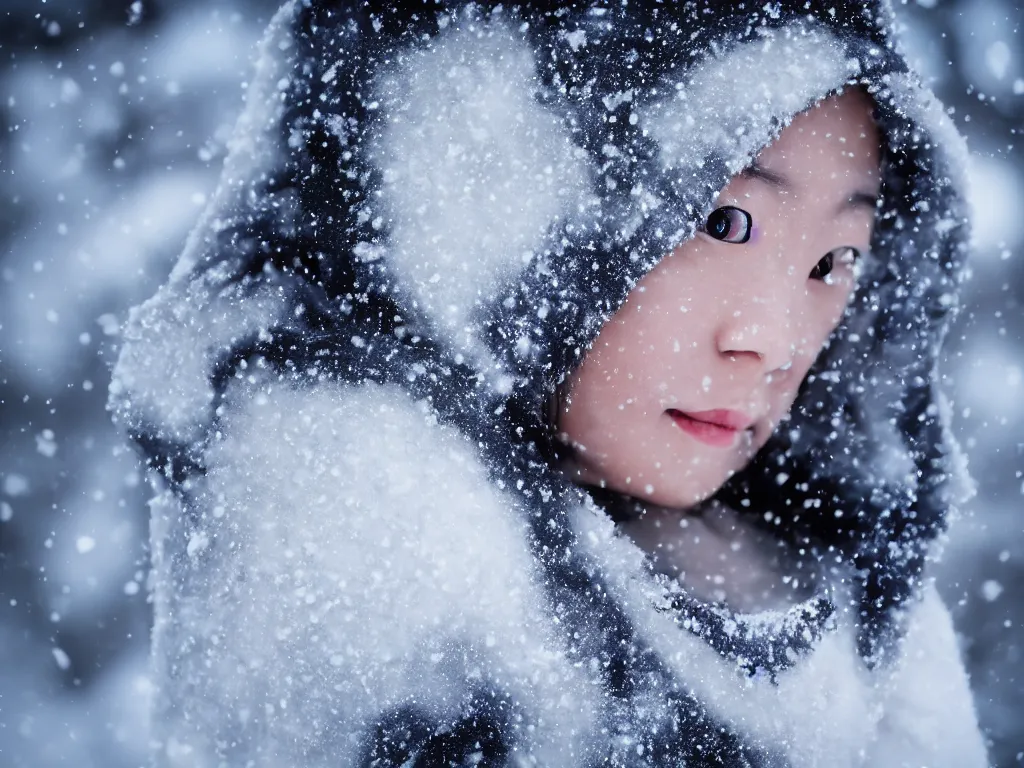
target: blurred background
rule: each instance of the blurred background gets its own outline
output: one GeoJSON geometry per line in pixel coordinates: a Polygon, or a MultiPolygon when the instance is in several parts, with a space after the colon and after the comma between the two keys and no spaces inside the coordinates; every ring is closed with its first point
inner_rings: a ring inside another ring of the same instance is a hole
{"type": "MultiPolygon", "coordinates": [[[[147,761],[148,631],[147,477],[104,411],[109,373],[128,308],[149,296],[166,277],[218,176],[226,139],[241,103],[256,43],[278,0],[0,0],[0,767],[140,767],[147,761]]],[[[969,139],[976,228],[974,273],[959,324],[948,341],[943,380],[954,405],[954,423],[980,490],[965,515],[954,524],[937,577],[957,622],[980,716],[996,766],[1024,765],[1024,146],[1024,7],[1010,0],[897,0],[905,47],[969,139]]]]}

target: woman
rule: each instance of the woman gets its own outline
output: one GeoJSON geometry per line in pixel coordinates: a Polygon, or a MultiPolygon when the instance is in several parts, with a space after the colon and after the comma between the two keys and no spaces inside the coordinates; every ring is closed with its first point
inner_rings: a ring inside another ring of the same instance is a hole
{"type": "Polygon", "coordinates": [[[272,22],[218,190],[165,288],[132,314],[112,389],[112,407],[167,482],[153,503],[157,763],[169,765],[983,765],[986,760],[948,615],[921,570],[963,478],[932,379],[939,344],[955,304],[966,234],[955,155],[961,140],[894,50],[889,7],[800,2],[752,8],[724,3],[560,7],[543,3],[403,6],[289,2],[272,22]]]}

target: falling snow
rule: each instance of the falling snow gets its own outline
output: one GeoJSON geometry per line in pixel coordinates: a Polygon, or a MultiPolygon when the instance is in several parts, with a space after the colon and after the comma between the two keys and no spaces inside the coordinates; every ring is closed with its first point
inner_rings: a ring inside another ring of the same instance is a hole
{"type": "MultiPolygon", "coordinates": [[[[1024,637],[1022,325],[1024,166],[1019,132],[1024,108],[1019,9],[1009,2],[899,3],[907,53],[947,106],[921,105],[909,80],[889,82],[902,110],[937,133],[942,151],[957,149],[952,123],[971,138],[972,278],[961,295],[923,280],[903,299],[963,307],[938,368],[907,375],[938,382],[947,396],[919,418],[946,418],[969,460],[978,496],[959,505],[922,592],[905,629],[920,662],[900,665],[884,704],[856,655],[852,610],[814,624],[821,576],[807,559],[798,572],[769,538],[793,520],[784,500],[791,494],[803,520],[822,507],[788,466],[765,475],[780,506],[767,511],[757,494],[738,500],[758,523],[711,511],[677,533],[687,572],[652,575],[642,550],[600,508],[526,462],[514,466],[494,441],[529,407],[533,372],[571,368],[618,300],[610,287],[684,240],[715,188],[809,99],[833,89],[855,66],[821,31],[760,40],[720,66],[701,47],[700,68],[655,80],[643,46],[658,44],[654,25],[641,26],[620,50],[608,43],[616,9],[565,9],[550,21],[556,53],[536,55],[544,30],[504,4],[497,21],[457,14],[438,19],[439,38],[419,41],[355,90],[357,45],[326,38],[310,61],[306,42],[281,33],[255,48],[278,0],[76,5],[54,1],[9,13],[0,36],[8,65],[0,73],[0,185],[7,213],[0,214],[0,560],[12,568],[0,581],[1,762],[15,766],[190,764],[201,758],[234,764],[219,745],[285,755],[281,764],[312,765],[310,753],[342,762],[367,740],[355,723],[384,723],[411,711],[450,746],[469,712],[497,717],[481,721],[548,765],[659,763],[657,734],[673,733],[669,679],[679,680],[755,748],[777,745],[794,765],[839,764],[874,739],[877,712],[898,713],[885,725],[920,732],[950,764],[969,765],[971,703],[956,661],[965,647],[974,703],[996,765],[1019,763],[1024,701],[1016,664],[1024,637]],[[592,620],[567,586],[599,573],[600,599],[624,612],[645,653],[620,659],[599,643],[592,620]],[[720,637],[781,641],[792,667],[746,669],[742,653],[715,650],[720,637]],[[574,62],[610,61],[622,53],[622,72],[652,74],[635,82],[574,81],[574,62]],[[333,246],[356,266],[357,289],[321,296],[310,286],[345,276],[319,254],[333,246]],[[628,678],[638,690],[605,700],[609,668],[654,658],[656,665],[628,678]],[[707,613],[672,613],[681,593],[671,582],[726,606],[707,613]],[[316,191],[297,196],[288,176],[263,173],[289,157],[316,191]],[[125,429],[157,459],[154,493],[125,429]],[[292,102],[300,78],[319,97],[305,113],[292,102]],[[324,215],[305,219],[306,206],[341,196],[350,195],[324,215]],[[103,409],[112,366],[121,357],[111,393],[118,426],[103,409]],[[630,129],[648,141],[649,158],[630,153],[630,129]],[[563,260],[577,259],[592,280],[575,283],[563,260]],[[219,247],[255,266],[241,278],[219,247]],[[763,89],[737,87],[780,67],[763,89]],[[187,481],[167,489],[156,477],[161,469],[187,481]],[[757,590],[778,576],[768,611],[757,590]],[[670,171],[705,187],[676,187],[670,171]],[[758,585],[737,592],[741,573],[758,585]],[[394,304],[373,303],[394,288],[394,304]]],[[[888,407],[917,350],[860,370],[866,461],[882,467],[860,492],[866,505],[901,485],[912,493],[916,468],[888,407]]],[[[402,21],[400,7],[367,19],[368,40],[384,47],[402,21]]],[[[919,242],[955,228],[954,218],[928,217],[933,198],[917,201],[919,242]]],[[[695,374],[694,392],[725,396],[732,380],[695,374]]],[[[825,397],[847,380],[842,366],[819,377],[815,396],[825,397]]],[[[842,412],[810,439],[847,439],[842,412]]],[[[810,433],[800,418],[779,427],[798,444],[810,433]]],[[[466,765],[487,760],[486,742],[466,744],[466,765]]],[[[828,510],[838,524],[855,525],[857,507],[828,510]]],[[[692,349],[681,332],[663,348],[683,357],[692,349]]],[[[842,607],[852,576],[843,576],[828,599],[842,607]]],[[[778,21],[786,2],[755,9],[778,21]]],[[[907,745],[874,743],[889,758],[907,745]]],[[[906,541],[884,541],[898,561],[906,541]]],[[[872,327],[850,330],[872,345],[872,327]]]]}

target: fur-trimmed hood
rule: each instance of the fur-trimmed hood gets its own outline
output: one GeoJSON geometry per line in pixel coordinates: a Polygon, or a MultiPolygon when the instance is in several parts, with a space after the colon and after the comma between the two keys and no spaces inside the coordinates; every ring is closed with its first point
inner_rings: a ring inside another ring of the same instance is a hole
{"type": "Polygon", "coordinates": [[[154,504],[155,636],[162,762],[175,765],[404,764],[600,764],[853,765],[873,753],[871,764],[977,764],[984,759],[947,615],[921,576],[928,548],[967,487],[934,376],[939,346],[957,303],[966,239],[961,140],[936,102],[909,71],[892,39],[888,4],[772,3],[759,7],[717,2],[609,4],[427,4],[415,7],[294,0],[283,7],[269,29],[217,191],[165,287],[131,315],[111,391],[111,408],[167,482],[154,504]],[[635,546],[617,534],[604,505],[548,466],[546,414],[551,395],[642,275],[695,232],[721,190],[794,116],[829,94],[856,83],[872,94],[887,152],[872,257],[846,316],[804,384],[788,424],[720,495],[720,501],[834,569],[821,591],[780,616],[741,615],[656,576],[635,546]],[[941,682],[908,662],[905,648],[929,649],[941,682]],[[905,726],[901,696],[927,717],[905,726]],[[935,747],[955,732],[963,743],[953,755],[935,747]],[[928,714],[936,697],[951,703],[928,714]]]}

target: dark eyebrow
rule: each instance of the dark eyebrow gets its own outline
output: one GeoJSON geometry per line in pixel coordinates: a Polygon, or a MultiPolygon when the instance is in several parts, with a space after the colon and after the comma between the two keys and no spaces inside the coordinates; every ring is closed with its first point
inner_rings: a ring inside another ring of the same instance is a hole
{"type": "Polygon", "coordinates": [[[793,184],[784,176],[764,168],[755,162],[743,169],[741,175],[747,178],[758,179],[778,189],[789,190],[793,189],[793,184]]]}
{"type": "MultiPolygon", "coordinates": [[[[742,177],[760,180],[772,187],[779,190],[789,191],[794,189],[794,184],[785,176],[765,168],[755,162],[745,168],[741,173],[742,177]]],[[[874,211],[877,205],[878,194],[859,190],[852,193],[848,199],[839,206],[837,213],[866,208],[874,211]]]]}

